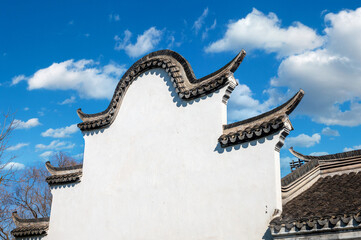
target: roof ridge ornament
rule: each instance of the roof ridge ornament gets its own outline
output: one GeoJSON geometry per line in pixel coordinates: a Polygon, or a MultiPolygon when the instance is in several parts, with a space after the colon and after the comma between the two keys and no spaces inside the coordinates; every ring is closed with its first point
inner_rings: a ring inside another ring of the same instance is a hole
{"type": "Polygon", "coordinates": [[[306,162],[308,162],[315,159],[321,161],[336,161],[343,160],[356,157],[361,157],[361,150],[354,150],[346,152],[339,153],[333,154],[322,155],[318,156],[306,155],[300,153],[294,150],[292,146],[289,150],[291,153],[291,154],[300,159],[306,162]]]}
{"type": "MultiPolygon", "coordinates": [[[[304,96],[304,92],[301,88],[293,97],[283,104],[267,112],[251,118],[233,123],[229,124],[223,126],[223,134],[218,140],[222,148],[226,147],[239,144],[264,137],[272,134],[282,129],[282,128],[286,128],[283,140],[293,128],[289,120],[288,116],[297,106],[303,97],[304,96]]],[[[283,145],[283,141],[275,147],[278,152],[283,145]]]]}
{"type": "Polygon", "coordinates": [[[47,161],[45,165],[51,176],[47,177],[46,180],[50,186],[55,185],[62,185],[66,184],[79,182],[82,175],[82,172],[83,164],[73,165],[75,166],[60,167],[56,167],[52,165],[51,165],[50,161],[47,161]]]}
{"type": "Polygon", "coordinates": [[[37,236],[46,235],[47,231],[49,227],[49,217],[41,218],[24,219],[19,217],[16,210],[12,214],[12,219],[16,226],[16,228],[11,231],[11,234],[15,237],[24,237],[37,236]]]}
{"type": "Polygon", "coordinates": [[[177,93],[182,100],[187,101],[199,98],[214,92],[228,85],[229,79],[237,69],[243,60],[246,54],[245,50],[241,50],[234,59],[220,69],[204,77],[197,79],[195,76],[191,66],[186,59],[176,52],[169,50],[161,50],[148,54],[139,60],[130,67],[119,81],[109,105],[105,111],[94,114],[84,114],[80,108],[76,112],[83,122],[78,124],[78,127],[82,130],[92,130],[106,127],[111,125],[115,119],[127,90],[134,80],[143,72],[158,68],[164,69],[170,76],[177,93]]]}

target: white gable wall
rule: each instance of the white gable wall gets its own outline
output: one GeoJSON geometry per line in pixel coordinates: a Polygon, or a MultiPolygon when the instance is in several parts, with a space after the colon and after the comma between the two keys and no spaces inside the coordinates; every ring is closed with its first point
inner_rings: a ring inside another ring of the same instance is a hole
{"type": "Polygon", "coordinates": [[[85,143],[83,174],[81,182],[73,187],[52,189],[53,200],[48,237],[52,240],[59,239],[117,239],[136,240],[141,239],[170,240],[212,239],[216,240],[262,239],[274,210],[281,209],[279,153],[274,150],[279,138],[279,134],[233,148],[222,149],[218,145],[218,137],[222,135],[222,125],[226,123],[226,106],[222,101],[226,87],[211,95],[186,104],[176,94],[169,77],[163,70],[152,70],[143,74],[129,87],[114,123],[106,129],[91,132],[84,135],[85,143]]]}

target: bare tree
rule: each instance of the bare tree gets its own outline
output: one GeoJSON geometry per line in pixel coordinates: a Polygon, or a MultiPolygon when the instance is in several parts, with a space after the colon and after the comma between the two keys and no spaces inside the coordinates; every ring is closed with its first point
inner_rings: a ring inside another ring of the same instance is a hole
{"type": "MultiPolygon", "coordinates": [[[[31,167],[17,172],[16,180],[9,190],[2,195],[0,201],[2,212],[0,212],[0,239],[8,240],[11,239],[10,231],[15,228],[11,218],[11,213],[16,210],[21,217],[26,218],[35,218],[48,217],[50,214],[52,198],[49,186],[45,180],[49,174],[44,165],[40,167],[31,167]]],[[[79,164],[74,158],[63,152],[58,152],[52,156],[51,161],[54,166],[64,167],[65,166],[73,166],[79,164]]]]}
{"type": "MultiPolygon", "coordinates": [[[[14,194],[12,198],[13,204],[17,206],[19,215],[24,217],[31,218],[46,217],[50,215],[50,211],[52,198],[49,187],[45,180],[49,174],[45,167],[35,168],[37,167],[32,167],[24,170],[20,177],[16,186],[14,194]]],[[[52,156],[51,160],[54,166],[64,167],[65,166],[73,166],[79,164],[75,159],[63,152],[57,152],[52,156]]]]}
{"type": "Polygon", "coordinates": [[[8,142],[10,138],[12,132],[16,126],[14,118],[14,115],[9,112],[7,114],[3,114],[0,118],[0,186],[5,186],[9,184],[13,179],[13,174],[11,162],[15,157],[6,153],[6,151],[9,147],[8,142]]]}
{"type": "Polygon", "coordinates": [[[8,112],[8,113],[0,115],[0,239],[10,239],[9,230],[12,224],[11,213],[12,211],[11,196],[12,198],[11,187],[15,182],[15,171],[13,171],[13,166],[10,162],[16,157],[6,152],[9,146],[9,140],[13,130],[16,126],[14,119],[14,114],[8,112]]]}
{"type": "Polygon", "coordinates": [[[70,166],[74,166],[80,164],[75,159],[65,153],[61,151],[59,151],[53,155],[51,161],[52,159],[53,165],[61,167],[70,166]]]}

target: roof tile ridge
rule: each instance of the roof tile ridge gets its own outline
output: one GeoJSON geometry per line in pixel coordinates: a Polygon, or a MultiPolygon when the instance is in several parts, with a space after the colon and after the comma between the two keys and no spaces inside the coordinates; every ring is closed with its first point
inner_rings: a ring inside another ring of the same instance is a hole
{"type": "Polygon", "coordinates": [[[176,52],[169,50],[162,50],[150,53],[136,62],[130,67],[119,81],[109,105],[108,105],[107,109],[99,113],[91,114],[85,114],[80,108],[76,111],[83,122],[78,124],[78,127],[82,130],[90,130],[102,128],[109,126],[113,123],[118,112],[123,98],[132,82],[141,74],[146,71],[158,68],[164,69],[170,76],[177,93],[182,100],[189,101],[207,95],[224,87],[228,84],[229,80],[228,78],[234,73],[244,58],[246,53],[243,49],[237,54],[238,55],[222,68],[206,76],[199,79],[196,79],[191,66],[186,59],[176,52]]]}
{"type": "Polygon", "coordinates": [[[271,110],[256,116],[247,119],[232,123],[224,125],[223,128],[224,130],[233,128],[235,127],[244,125],[248,123],[252,123],[256,121],[257,120],[267,117],[273,114],[278,116],[283,115],[288,115],[292,113],[294,109],[295,109],[302,99],[304,95],[304,90],[300,89],[296,94],[287,101],[281,105],[271,110]]]}
{"type": "MultiPolygon", "coordinates": [[[[237,122],[229,124],[223,126],[223,133],[218,140],[220,144],[223,148],[230,146],[239,144],[264,137],[280,131],[282,128],[287,130],[287,136],[290,130],[294,130],[289,120],[288,116],[297,106],[303,97],[304,96],[304,92],[301,88],[293,97],[283,104],[267,112],[251,118],[237,122]]],[[[276,146],[276,150],[280,148],[276,146]]]]}
{"type": "Polygon", "coordinates": [[[282,178],[281,181],[282,188],[283,187],[285,187],[289,185],[297,180],[301,178],[309,172],[319,166],[319,161],[316,159],[314,159],[307,162],[300,167],[295,170],[282,178]]]}
{"type": "Polygon", "coordinates": [[[346,158],[357,157],[361,157],[361,150],[355,150],[344,152],[332,154],[330,154],[318,156],[305,155],[298,152],[293,149],[293,147],[292,147],[288,150],[292,153],[291,154],[300,159],[305,161],[309,161],[315,159],[322,161],[336,161],[341,160],[346,158]]]}
{"type": "Polygon", "coordinates": [[[44,225],[48,224],[50,219],[49,217],[37,218],[31,218],[27,219],[21,218],[18,216],[17,211],[13,211],[15,212],[12,212],[12,217],[13,221],[17,227],[22,227],[38,225],[44,225]]]}
{"type": "Polygon", "coordinates": [[[47,169],[51,175],[62,175],[72,173],[77,173],[82,172],[83,164],[79,164],[72,166],[58,167],[54,167],[56,166],[51,165],[50,161],[47,161],[45,164],[47,169]]]}

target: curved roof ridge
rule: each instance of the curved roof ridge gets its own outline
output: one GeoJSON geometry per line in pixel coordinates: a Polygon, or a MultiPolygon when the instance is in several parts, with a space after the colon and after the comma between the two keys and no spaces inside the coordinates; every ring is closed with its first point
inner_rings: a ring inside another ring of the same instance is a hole
{"type": "Polygon", "coordinates": [[[82,175],[83,165],[83,164],[74,165],[74,166],[59,167],[55,167],[51,165],[50,161],[47,161],[45,165],[47,169],[51,175],[46,178],[47,183],[51,186],[54,185],[60,185],[79,182],[82,175]]]}
{"type": "Polygon", "coordinates": [[[228,64],[216,71],[204,77],[197,79],[195,76],[191,66],[185,58],[176,52],[169,50],[162,50],[153,52],[145,56],[136,62],[130,67],[119,81],[109,105],[108,105],[107,109],[99,113],[91,114],[85,114],[80,108],[76,111],[83,122],[78,124],[78,127],[82,130],[91,130],[105,127],[112,124],[120,107],[122,100],[128,88],[137,77],[144,72],[152,69],[161,68],[165,70],[170,75],[176,90],[176,91],[181,99],[186,101],[195,99],[209,94],[227,85],[229,81],[228,77],[236,71],[246,54],[245,50],[241,50],[228,64]]]}
{"type": "Polygon", "coordinates": [[[17,211],[15,211],[12,213],[12,217],[14,222],[17,227],[21,227],[28,226],[30,224],[44,224],[48,223],[50,218],[49,217],[41,218],[34,218],[28,219],[20,218],[17,213],[17,211]]]}
{"type": "Polygon", "coordinates": [[[223,135],[219,137],[219,141],[222,147],[225,147],[238,144],[249,141],[255,139],[267,136],[274,133],[278,131],[283,127],[285,122],[288,121],[288,116],[297,106],[303,97],[304,96],[304,92],[301,88],[293,97],[283,104],[267,112],[251,118],[237,122],[229,124],[223,126],[223,135]]]}
{"type": "Polygon", "coordinates": [[[316,159],[312,159],[314,160],[311,160],[305,164],[296,169],[292,172],[288,174],[281,179],[281,183],[282,187],[288,186],[288,185],[292,183],[296,180],[302,177],[312,170],[318,166],[319,166],[319,161],[316,159]]]}
{"type": "Polygon", "coordinates": [[[355,150],[346,152],[331,154],[318,156],[304,155],[294,150],[292,146],[289,150],[291,153],[291,154],[300,159],[305,161],[306,162],[310,161],[314,159],[324,161],[334,161],[341,160],[349,158],[357,157],[361,157],[361,150],[355,150]]]}
{"type": "Polygon", "coordinates": [[[295,95],[286,102],[279,106],[269,111],[253,117],[230,124],[224,125],[224,129],[228,129],[243,125],[248,123],[255,122],[255,121],[266,117],[278,113],[276,112],[281,112],[286,114],[287,115],[288,115],[293,112],[293,111],[297,106],[303,97],[304,95],[304,90],[300,89],[295,95]]]}
{"type": "Polygon", "coordinates": [[[47,161],[45,164],[47,169],[51,175],[60,175],[69,173],[78,172],[82,171],[83,164],[74,165],[74,166],[56,167],[52,165],[51,165],[50,161],[47,161]]]}
{"type": "Polygon", "coordinates": [[[49,217],[42,218],[24,219],[19,217],[16,211],[12,213],[12,218],[16,226],[16,228],[11,231],[11,233],[15,238],[19,237],[24,238],[28,237],[41,236],[46,235],[49,227],[49,217]]]}

